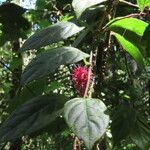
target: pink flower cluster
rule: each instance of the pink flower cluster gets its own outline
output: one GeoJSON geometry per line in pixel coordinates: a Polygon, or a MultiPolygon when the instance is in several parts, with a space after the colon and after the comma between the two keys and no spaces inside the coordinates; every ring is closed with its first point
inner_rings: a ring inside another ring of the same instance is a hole
{"type": "Polygon", "coordinates": [[[86,67],[84,67],[80,65],[78,65],[78,66],[74,68],[71,75],[73,83],[74,83],[74,86],[78,92],[81,97],[83,97],[86,89],[88,78],[88,68],[86,67]]]}

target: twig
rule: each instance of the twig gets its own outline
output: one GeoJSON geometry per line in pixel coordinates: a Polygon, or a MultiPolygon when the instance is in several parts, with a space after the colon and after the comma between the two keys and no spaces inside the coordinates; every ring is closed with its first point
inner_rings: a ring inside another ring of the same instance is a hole
{"type": "Polygon", "coordinates": [[[124,0],[120,0],[119,2],[123,3],[130,6],[137,8],[139,8],[138,5],[136,5],[130,2],[128,2],[124,0]]]}
{"type": "Polygon", "coordinates": [[[75,137],[73,148],[73,150],[80,150],[80,144],[81,144],[79,139],[77,138],[79,137],[75,137]]]}
{"type": "Polygon", "coordinates": [[[83,95],[84,99],[87,95],[90,84],[91,79],[92,67],[92,62],[93,52],[91,50],[90,55],[90,61],[89,59],[90,66],[88,72],[88,80],[86,86],[85,92],[84,93],[84,97],[83,95]]]}
{"type": "Polygon", "coordinates": [[[7,142],[5,142],[1,148],[0,150],[3,150],[7,144],[7,142]]]}

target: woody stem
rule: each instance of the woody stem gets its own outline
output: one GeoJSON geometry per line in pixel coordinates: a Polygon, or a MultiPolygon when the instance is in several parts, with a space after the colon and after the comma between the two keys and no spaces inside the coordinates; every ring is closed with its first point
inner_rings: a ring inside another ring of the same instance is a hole
{"type": "Polygon", "coordinates": [[[90,59],[89,60],[90,66],[88,70],[88,80],[86,86],[86,87],[83,98],[86,98],[90,84],[91,79],[92,67],[92,62],[93,52],[91,50],[90,55],[90,59]]]}

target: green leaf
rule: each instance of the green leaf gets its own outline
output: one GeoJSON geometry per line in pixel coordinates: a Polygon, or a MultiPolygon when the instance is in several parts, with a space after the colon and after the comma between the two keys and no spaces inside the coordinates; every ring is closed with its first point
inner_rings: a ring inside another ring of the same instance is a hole
{"type": "Polygon", "coordinates": [[[60,47],[62,48],[58,48],[47,50],[49,51],[44,52],[39,55],[29,63],[29,64],[25,69],[22,76],[21,80],[21,84],[25,84],[31,82],[31,81],[39,78],[42,77],[49,75],[49,74],[54,72],[60,65],[64,65],[74,63],[80,61],[85,58],[88,57],[89,57],[89,55],[75,48],[71,47],[60,47]]]}
{"type": "Polygon", "coordinates": [[[26,86],[23,87],[15,97],[11,100],[10,101],[8,109],[8,112],[12,112],[13,111],[20,106],[25,102],[37,96],[42,95],[43,92],[45,88],[46,84],[46,80],[45,79],[42,79],[32,82],[26,86]]]}
{"type": "Polygon", "coordinates": [[[146,50],[145,55],[148,57],[150,57],[150,23],[145,30],[144,35],[143,33],[142,42],[146,45],[145,52],[146,50]]]}
{"type": "Polygon", "coordinates": [[[9,117],[2,125],[0,129],[0,140],[1,142],[10,141],[21,137],[25,135],[30,135],[34,134],[39,131],[48,126],[52,122],[62,113],[62,109],[66,100],[62,95],[50,94],[52,95],[45,95],[36,97],[30,100],[25,103],[18,109],[12,113],[9,117]]]}
{"type": "Polygon", "coordinates": [[[150,0],[137,0],[137,3],[138,5],[142,12],[145,8],[145,7],[150,6],[150,0]]]}
{"type": "Polygon", "coordinates": [[[137,47],[141,52],[142,54],[145,48],[145,45],[141,42],[142,36],[143,36],[146,29],[148,25],[149,24],[145,22],[138,19],[132,18],[115,18],[115,19],[111,21],[106,25],[109,26],[109,29],[114,32],[117,33],[122,36],[127,40],[137,47]]]}
{"type": "Polygon", "coordinates": [[[77,47],[81,42],[87,35],[89,32],[89,30],[87,29],[85,30],[80,34],[79,35],[76,39],[72,45],[73,47],[77,47]]]}
{"type": "Polygon", "coordinates": [[[132,18],[123,18],[119,17],[121,18],[116,18],[108,23],[107,26],[109,26],[109,29],[114,32],[119,34],[129,41],[136,46],[141,49],[141,51],[145,48],[142,42],[141,43],[142,36],[143,36],[146,29],[148,25],[149,24],[145,22],[138,19],[132,18]],[[138,29],[137,27],[138,25],[138,29]]]}
{"type": "Polygon", "coordinates": [[[88,99],[78,98],[74,98],[66,103],[64,109],[64,116],[69,127],[71,127],[74,133],[85,142],[85,144],[88,149],[92,149],[94,143],[100,139],[106,130],[107,127],[109,122],[109,117],[106,113],[106,107],[104,103],[98,99],[86,98],[88,99]]]}
{"type": "Polygon", "coordinates": [[[135,124],[134,129],[132,131],[130,136],[133,141],[134,141],[137,146],[143,150],[148,150],[150,147],[150,129],[148,125],[147,123],[146,125],[146,121],[145,119],[143,120],[141,116],[140,116],[139,120],[138,118],[135,124]]]}
{"type": "Polygon", "coordinates": [[[134,33],[139,36],[143,36],[143,34],[145,30],[148,25],[149,24],[145,22],[138,19],[132,18],[115,18],[113,22],[113,20],[110,21],[110,23],[108,23],[109,27],[110,30],[122,35],[124,34],[125,30],[130,31],[134,33]]]}
{"type": "Polygon", "coordinates": [[[28,39],[25,42],[20,50],[23,51],[32,49],[36,49],[53,43],[66,39],[79,32],[84,29],[84,27],[80,27],[75,24],[71,22],[61,22],[54,24],[47,28],[39,31],[37,32],[28,39]]]}
{"type": "Polygon", "coordinates": [[[95,5],[102,4],[102,3],[108,1],[106,0],[81,0],[83,1],[79,0],[73,0],[72,5],[76,14],[76,15],[78,19],[86,9],[95,5]]]}
{"type": "Polygon", "coordinates": [[[112,125],[111,127],[113,139],[114,145],[117,145],[118,144],[129,135],[133,128],[135,124],[136,118],[136,114],[134,110],[130,106],[126,105],[120,105],[118,109],[114,114],[112,121],[112,125]]]}
{"type": "Polygon", "coordinates": [[[142,68],[144,68],[144,62],[143,57],[141,53],[137,47],[127,40],[122,36],[118,35],[120,34],[114,33],[115,36],[122,46],[133,58],[140,66],[142,68]]]}

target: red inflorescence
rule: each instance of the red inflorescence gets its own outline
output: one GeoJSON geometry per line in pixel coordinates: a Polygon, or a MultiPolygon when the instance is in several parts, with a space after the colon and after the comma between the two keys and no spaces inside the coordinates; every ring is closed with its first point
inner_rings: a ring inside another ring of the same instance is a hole
{"type": "Polygon", "coordinates": [[[72,79],[73,83],[74,81],[74,86],[78,92],[81,97],[85,96],[84,95],[84,94],[86,87],[88,79],[88,68],[86,67],[84,67],[80,65],[78,65],[78,66],[74,68],[71,75],[72,79]]]}

